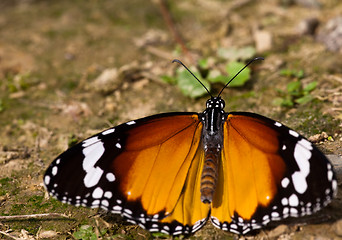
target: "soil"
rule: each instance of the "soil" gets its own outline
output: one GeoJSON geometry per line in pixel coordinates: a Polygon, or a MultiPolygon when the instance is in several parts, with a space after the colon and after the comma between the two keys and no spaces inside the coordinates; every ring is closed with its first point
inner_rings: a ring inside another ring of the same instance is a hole
{"type": "MultiPolygon", "coordinates": [[[[342,2],[338,0],[299,0],[233,1],[205,0],[170,1],[169,9],[178,32],[182,37],[185,44],[182,48],[169,30],[157,1],[130,0],[105,1],[27,0],[2,0],[0,4],[0,239],[76,239],[133,239],[172,238],[166,235],[153,235],[137,226],[127,224],[119,219],[115,221],[96,209],[76,208],[49,198],[42,183],[42,177],[46,168],[57,155],[67,149],[70,145],[106,128],[130,120],[162,112],[177,111],[204,111],[207,96],[192,99],[183,95],[178,86],[162,81],[163,76],[175,77],[176,64],[170,63],[173,58],[180,59],[189,66],[194,66],[199,59],[208,59],[209,68],[221,70],[228,61],[219,56],[218,49],[242,49],[250,45],[256,52],[252,56],[264,56],[265,60],[251,66],[251,79],[242,87],[225,89],[221,97],[226,100],[226,111],[244,111],[255,112],[280,121],[315,141],[316,145],[334,161],[339,181],[342,150],[342,87],[341,34],[333,34],[327,23],[342,14],[342,2]],[[307,103],[299,103],[292,92],[287,92],[288,83],[299,80],[304,87],[317,80],[317,86],[313,91],[301,93],[312,98],[307,103]],[[44,213],[60,213],[68,216],[46,216],[17,219],[5,219],[1,217],[44,213]],[[274,99],[290,97],[291,106],[281,106],[273,103],[274,99]],[[329,47],[333,41],[334,48],[329,47]]],[[[281,224],[277,223],[252,235],[243,237],[221,231],[208,224],[193,235],[179,238],[196,239],[342,239],[342,211],[341,190],[338,195],[328,207],[311,217],[299,220],[292,219],[281,224]]],[[[212,93],[217,93],[224,85],[214,83],[212,93]]],[[[243,54],[238,56],[238,60],[246,60],[243,54]]]]}

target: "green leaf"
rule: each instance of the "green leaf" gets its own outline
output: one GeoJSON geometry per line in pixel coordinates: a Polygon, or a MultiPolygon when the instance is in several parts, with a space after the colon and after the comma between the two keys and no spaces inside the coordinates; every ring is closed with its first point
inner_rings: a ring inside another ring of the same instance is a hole
{"type": "Polygon", "coordinates": [[[305,92],[310,92],[314,90],[317,86],[318,82],[316,81],[314,81],[310,83],[303,89],[305,92]]]}
{"type": "Polygon", "coordinates": [[[294,95],[298,95],[296,94],[300,91],[301,87],[301,82],[299,81],[295,81],[293,82],[289,82],[291,83],[287,84],[287,90],[290,94],[294,95]]]}
{"type": "Polygon", "coordinates": [[[228,81],[229,80],[227,76],[222,75],[220,71],[215,69],[210,71],[207,77],[207,80],[211,83],[221,83],[226,84],[228,81]]]}
{"type": "MultiPolygon", "coordinates": [[[[250,76],[250,69],[247,67],[229,84],[229,87],[240,87],[242,86],[249,80],[250,76]]],[[[233,61],[231,62],[229,62],[226,66],[226,70],[230,77],[234,76],[237,72],[241,70],[245,65],[245,64],[239,62],[233,61]]]]}
{"type": "Polygon", "coordinates": [[[279,97],[275,98],[272,102],[273,105],[278,106],[283,106],[284,99],[279,97]]]}
{"type": "Polygon", "coordinates": [[[284,98],[282,103],[281,106],[286,107],[290,107],[294,106],[294,102],[289,98],[284,98]]]}
{"type": "Polygon", "coordinates": [[[162,75],[164,76],[161,76],[162,81],[163,81],[169,84],[176,84],[177,80],[176,79],[172,77],[167,75],[162,75]]]}
{"type": "Polygon", "coordinates": [[[198,62],[199,67],[203,69],[209,68],[208,67],[208,59],[200,59],[198,62]]]}
{"type": "Polygon", "coordinates": [[[241,60],[246,60],[251,58],[255,55],[256,51],[254,47],[250,46],[246,46],[248,47],[240,48],[228,48],[230,49],[224,48],[219,48],[217,51],[217,55],[222,58],[232,61],[241,60]]]}
{"type": "Polygon", "coordinates": [[[272,101],[272,103],[273,105],[285,107],[292,107],[294,104],[292,100],[290,99],[292,98],[286,97],[284,98],[278,97],[276,98],[272,101]]]}
{"type": "Polygon", "coordinates": [[[281,76],[285,76],[288,77],[292,76],[293,72],[292,70],[286,69],[281,69],[279,73],[281,76]]]}
{"type": "Polygon", "coordinates": [[[300,79],[304,78],[305,74],[304,75],[304,70],[300,70],[294,75],[299,79],[300,79]]]}
{"type": "Polygon", "coordinates": [[[79,231],[73,233],[73,235],[76,239],[89,240],[96,240],[97,238],[97,237],[94,231],[93,232],[93,227],[92,227],[88,225],[82,225],[79,230],[79,231]]]}
{"type": "Polygon", "coordinates": [[[152,238],[156,238],[165,239],[171,237],[167,234],[158,232],[153,232],[150,234],[154,237],[152,238]]]}
{"type": "Polygon", "coordinates": [[[305,104],[313,100],[315,98],[311,95],[310,94],[306,95],[302,97],[295,100],[296,103],[301,104],[305,104]]]}
{"type": "Polygon", "coordinates": [[[0,99],[0,113],[3,112],[5,108],[4,103],[2,99],[0,99]]]}
{"type": "MultiPolygon", "coordinates": [[[[203,86],[185,69],[183,71],[183,69],[177,71],[177,84],[180,89],[185,96],[188,96],[192,98],[196,98],[205,95],[207,92],[203,86]]],[[[209,82],[205,80],[201,80],[201,81],[205,87],[206,86],[209,91],[210,91],[210,86],[209,82]]],[[[196,76],[200,76],[199,72],[194,68],[190,68],[190,69],[193,73],[196,76]]]]}
{"type": "Polygon", "coordinates": [[[290,69],[284,69],[280,70],[279,74],[282,76],[290,77],[294,77],[298,79],[302,79],[305,76],[304,71],[305,70],[300,70],[298,71],[290,69]]]}

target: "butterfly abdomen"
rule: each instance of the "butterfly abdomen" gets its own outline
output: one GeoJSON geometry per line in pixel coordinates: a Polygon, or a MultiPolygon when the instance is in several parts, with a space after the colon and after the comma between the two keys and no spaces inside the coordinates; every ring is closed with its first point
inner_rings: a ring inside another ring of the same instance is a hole
{"type": "Polygon", "coordinates": [[[201,201],[204,203],[211,203],[213,198],[213,197],[216,187],[218,176],[218,168],[220,160],[221,151],[216,148],[209,148],[205,150],[205,157],[201,178],[201,185],[200,189],[201,193],[201,201]]]}

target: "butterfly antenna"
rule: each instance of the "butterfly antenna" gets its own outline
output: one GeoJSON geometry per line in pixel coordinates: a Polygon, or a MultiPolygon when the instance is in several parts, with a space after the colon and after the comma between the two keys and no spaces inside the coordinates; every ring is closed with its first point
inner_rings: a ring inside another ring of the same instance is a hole
{"type": "Polygon", "coordinates": [[[237,73],[231,78],[228,82],[221,90],[218,95],[218,97],[220,96],[223,91],[230,83],[231,82],[240,74],[243,70],[253,62],[259,60],[264,60],[264,58],[262,57],[257,57],[251,60],[237,73]]]}
{"type": "Polygon", "coordinates": [[[189,69],[184,65],[186,64],[183,64],[180,60],[176,59],[175,58],[172,62],[172,63],[176,62],[182,65],[195,79],[201,84],[211,97],[213,97],[212,95],[204,84],[189,70],[191,69],[189,69]]]}

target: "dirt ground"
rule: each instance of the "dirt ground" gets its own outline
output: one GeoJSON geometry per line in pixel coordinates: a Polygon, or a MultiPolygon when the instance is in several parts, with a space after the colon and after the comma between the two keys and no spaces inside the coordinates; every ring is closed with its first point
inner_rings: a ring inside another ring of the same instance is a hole
{"type": "MultiPolygon", "coordinates": [[[[171,64],[171,59],[178,58],[188,65],[194,65],[200,59],[208,59],[209,67],[219,69],[232,58],[243,59],[249,54],[239,52],[223,59],[217,49],[243,49],[250,46],[255,52],[252,56],[265,56],[265,61],[251,65],[252,77],[244,87],[225,89],[222,96],[226,101],[226,111],[247,111],[259,113],[284,123],[314,141],[320,149],[334,161],[339,179],[342,150],[342,23],[337,17],[342,15],[342,2],[338,0],[302,0],[230,1],[210,0],[169,1],[169,10],[178,33],[183,38],[184,46],[171,33],[160,9],[160,1],[124,0],[111,1],[21,0],[0,0],[0,224],[0,239],[150,239],[154,238],[169,239],[167,235],[153,235],[138,227],[119,220],[115,221],[96,209],[78,208],[60,203],[48,197],[42,183],[42,176],[49,163],[70,145],[104,129],[123,122],[152,114],[173,111],[204,111],[207,96],[192,99],[183,95],[177,86],[162,81],[162,76],[175,76],[176,64],[171,64]],[[306,103],[296,102],[296,96],[291,92],[286,92],[288,84],[298,79],[304,87],[317,80],[317,86],[311,92],[300,91],[311,100],[306,103]],[[281,106],[275,103],[274,99],[291,96],[291,106],[281,106]],[[38,216],[43,213],[59,213],[64,215],[38,216]],[[20,216],[11,220],[5,216],[20,216]],[[18,215],[34,215],[26,218],[18,215]]],[[[178,239],[342,239],[342,205],[341,192],[326,209],[308,218],[288,221],[280,225],[275,224],[250,236],[242,237],[216,229],[210,223],[190,237],[178,237],[178,239]]],[[[213,95],[222,88],[223,84],[213,84],[213,95]]]]}

